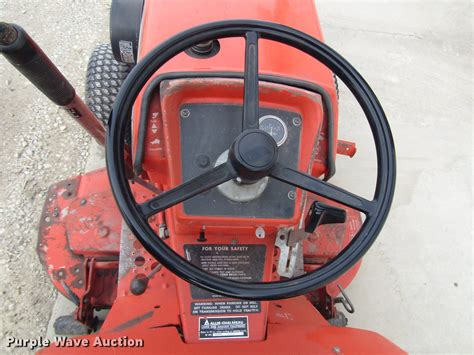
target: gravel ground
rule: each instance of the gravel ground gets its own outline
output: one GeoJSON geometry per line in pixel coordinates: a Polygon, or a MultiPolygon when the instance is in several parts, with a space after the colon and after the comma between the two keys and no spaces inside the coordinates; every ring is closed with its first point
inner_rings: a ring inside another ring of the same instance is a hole
{"type": "MultiPolygon", "coordinates": [[[[52,104],[0,56],[0,159],[2,166],[0,173],[0,320],[1,349],[4,349],[6,337],[11,336],[33,338],[44,335],[56,294],[40,264],[35,251],[39,218],[47,189],[52,183],[82,172],[88,157],[91,138],[61,110],[52,104]]],[[[41,1],[37,0],[0,0],[0,20],[19,24],[26,29],[58,66],[82,96],[84,89],[85,73],[89,55],[96,44],[108,42],[108,20],[110,1],[106,0],[41,1]]]]}

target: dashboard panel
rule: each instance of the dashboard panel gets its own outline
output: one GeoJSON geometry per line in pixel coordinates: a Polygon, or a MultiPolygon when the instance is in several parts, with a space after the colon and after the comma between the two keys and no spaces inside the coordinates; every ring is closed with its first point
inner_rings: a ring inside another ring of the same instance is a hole
{"type": "MultiPolygon", "coordinates": [[[[242,120],[242,105],[211,103],[193,103],[181,105],[179,109],[181,164],[182,181],[187,181],[226,161],[226,152],[241,130],[242,120]]],[[[270,178],[266,178],[252,186],[239,185],[232,181],[210,190],[184,202],[184,211],[187,215],[200,216],[219,216],[267,218],[290,218],[294,215],[296,191],[294,187],[283,182],[270,178]]],[[[279,148],[279,161],[293,168],[298,168],[301,136],[302,117],[297,113],[283,110],[264,107],[260,107],[260,128],[270,134],[275,140],[279,148]]]]}

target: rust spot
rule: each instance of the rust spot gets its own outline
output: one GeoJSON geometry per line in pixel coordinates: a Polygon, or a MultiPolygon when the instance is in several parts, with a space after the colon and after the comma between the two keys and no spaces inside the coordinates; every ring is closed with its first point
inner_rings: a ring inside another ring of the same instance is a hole
{"type": "MultiPolygon", "coordinates": [[[[53,204],[55,201],[54,194],[55,196],[55,186],[51,186],[53,187],[50,187],[47,193],[46,199],[41,216],[39,225],[39,229],[38,248],[41,241],[42,237],[47,231],[47,227],[52,224],[52,220],[49,215],[49,212],[52,208],[53,204]],[[47,222],[48,220],[48,216],[49,218],[49,222],[47,222]]],[[[39,252],[39,247],[38,250],[39,252]]]]}
{"type": "Polygon", "coordinates": [[[141,245],[140,241],[136,240],[133,242],[133,247],[136,249],[141,249],[142,247],[142,243],[141,245]]]}
{"type": "Polygon", "coordinates": [[[160,91],[164,91],[169,89],[171,86],[171,84],[169,80],[164,80],[160,85],[160,91]]]}
{"type": "Polygon", "coordinates": [[[58,192],[62,190],[64,190],[61,195],[64,199],[68,199],[76,197],[77,193],[78,185],[80,178],[74,178],[76,179],[67,180],[60,182],[56,184],[56,189],[58,192]]]}
{"type": "Polygon", "coordinates": [[[106,226],[102,226],[98,229],[98,233],[99,237],[104,238],[108,236],[110,232],[110,229],[106,226]]]}
{"type": "Polygon", "coordinates": [[[118,332],[132,327],[136,325],[153,316],[153,311],[149,311],[149,312],[135,318],[129,320],[117,326],[112,329],[112,332],[118,332]]]}

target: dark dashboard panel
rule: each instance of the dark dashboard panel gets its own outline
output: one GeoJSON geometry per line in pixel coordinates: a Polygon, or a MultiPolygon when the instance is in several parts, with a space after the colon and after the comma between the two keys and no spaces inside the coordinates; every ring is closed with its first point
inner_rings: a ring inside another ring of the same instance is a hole
{"type": "MultiPolygon", "coordinates": [[[[185,104],[180,107],[180,124],[182,181],[187,181],[213,167],[220,155],[230,147],[234,139],[241,132],[242,106],[223,104],[185,104]]],[[[184,202],[184,210],[187,215],[208,216],[232,216],[266,218],[290,218],[294,215],[295,203],[295,187],[271,178],[264,191],[259,197],[251,201],[243,202],[235,202],[225,197],[218,188],[214,188],[200,195],[194,197],[184,202]]],[[[287,128],[287,136],[285,141],[279,148],[279,161],[293,168],[297,168],[299,156],[301,129],[301,116],[296,113],[282,110],[266,108],[260,108],[260,117],[271,115],[279,118],[287,128]]]]}

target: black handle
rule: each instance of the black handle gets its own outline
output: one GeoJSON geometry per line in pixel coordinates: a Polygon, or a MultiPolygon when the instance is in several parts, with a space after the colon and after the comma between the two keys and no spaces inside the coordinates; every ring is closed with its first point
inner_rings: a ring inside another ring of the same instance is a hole
{"type": "Polygon", "coordinates": [[[27,33],[24,29],[17,25],[0,22],[0,51],[11,64],[15,67],[44,94],[55,103],[60,106],[65,106],[71,103],[75,97],[75,91],[73,87],[41,49],[27,33]]]}

